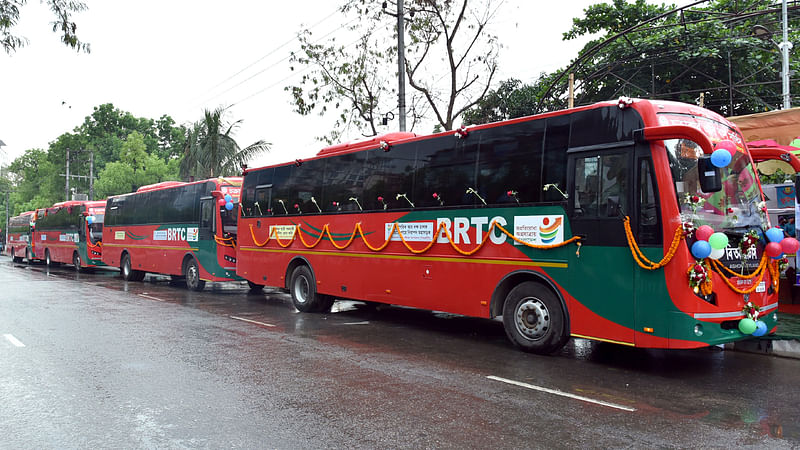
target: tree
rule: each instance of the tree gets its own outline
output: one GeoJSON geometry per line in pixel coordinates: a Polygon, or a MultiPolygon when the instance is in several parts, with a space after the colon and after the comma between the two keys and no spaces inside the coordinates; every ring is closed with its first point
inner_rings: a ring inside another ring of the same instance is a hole
{"type": "MultiPolygon", "coordinates": [[[[629,3],[623,0],[614,0],[612,4],[597,4],[586,9],[584,18],[573,19],[573,27],[563,35],[566,40],[595,33],[601,36],[586,45],[570,69],[578,81],[576,103],[583,104],[616,98],[621,95],[666,99],[695,103],[702,92],[705,106],[725,116],[747,114],[780,107],[780,56],[774,44],[760,40],[753,35],[753,25],[763,25],[776,30],[780,27],[779,8],[770,0],[743,2],[732,0],[713,0],[692,8],[682,9],[664,5],[649,5],[643,0],[629,3]]],[[[800,25],[800,19],[792,18],[789,25],[791,31],[800,25]]],[[[562,76],[555,92],[562,93],[565,80],[562,76]]],[[[800,69],[800,64],[791,60],[792,69],[800,69]]],[[[793,32],[789,40],[794,40],[797,33],[793,32]]]]}
{"type": "MultiPolygon", "coordinates": [[[[51,23],[54,32],[61,32],[61,42],[76,51],[90,53],[90,45],[79,40],[77,36],[77,24],[72,21],[72,14],[86,10],[87,6],[81,0],[45,0],[56,20],[51,23]]],[[[28,0],[0,0],[0,42],[7,54],[12,54],[19,48],[27,45],[28,41],[25,37],[18,36],[12,33],[20,18],[20,8],[26,4],[28,0]]]]}
{"type": "MultiPolygon", "coordinates": [[[[333,133],[324,139],[330,142],[336,140],[347,127],[353,127],[366,136],[378,134],[378,124],[386,114],[397,111],[396,82],[397,53],[395,21],[386,20],[380,0],[348,0],[340,9],[343,14],[356,17],[347,28],[360,37],[352,45],[340,45],[334,40],[319,44],[311,40],[311,34],[307,29],[299,34],[302,51],[291,56],[292,70],[296,64],[311,71],[301,77],[300,84],[285,87],[291,93],[296,112],[305,115],[316,112],[323,116],[332,109],[338,114],[333,133]]],[[[496,7],[492,1],[480,2],[441,0],[407,0],[408,11],[414,15],[405,31],[409,37],[404,54],[406,64],[404,69],[413,93],[410,104],[411,129],[429,115],[443,128],[452,129],[458,117],[483,97],[491,85],[497,66],[498,43],[496,37],[487,33],[486,28],[496,7]]]]}
{"type": "Polygon", "coordinates": [[[188,129],[184,146],[184,156],[180,166],[181,177],[209,178],[216,176],[231,176],[241,172],[241,166],[249,161],[252,157],[269,150],[270,144],[260,140],[244,148],[240,148],[233,136],[235,128],[240,124],[240,119],[229,124],[225,118],[227,107],[219,107],[213,110],[205,110],[203,119],[193,125],[188,129]]]}

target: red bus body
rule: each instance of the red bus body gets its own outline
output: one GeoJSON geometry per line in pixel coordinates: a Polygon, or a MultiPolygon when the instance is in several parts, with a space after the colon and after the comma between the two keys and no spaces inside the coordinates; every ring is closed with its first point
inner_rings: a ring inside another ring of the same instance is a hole
{"type": "Polygon", "coordinates": [[[32,235],[33,259],[42,260],[50,264],[73,264],[77,270],[84,268],[104,266],[101,259],[103,215],[106,201],[67,201],[58,203],[50,207],[37,210],[35,226],[32,235]]]}
{"type": "Polygon", "coordinates": [[[4,253],[12,258],[16,262],[22,261],[22,259],[31,256],[30,252],[31,236],[31,223],[34,219],[35,215],[35,211],[28,211],[14,217],[10,218],[6,235],[6,241],[4,249],[4,253]]]}
{"type": "Polygon", "coordinates": [[[236,232],[234,208],[229,213],[225,206],[227,195],[233,204],[238,202],[241,178],[218,178],[190,183],[176,182],[166,182],[140,188],[137,192],[111,197],[107,200],[103,239],[102,261],[109,266],[121,268],[123,277],[127,277],[126,270],[130,272],[133,280],[141,280],[145,273],[163,274],[178,277],[185,276],[190,260],[195,262],[200,290],[205,281],[226,281],[241,280],[235,273],[235,242],[236,232]],[[130,266],[125,269],[126,259],[130,266]],[[226,222],[228,215],[231,220],[226,222]]]}
{"type": "MultiPolygon", "coordinates": [[[[763,258],[764,238],[753,248],[752,258],[761,258],[760,276],[732,275],[720,269],[709,271],[713,289],[707,293],[691,285],[686,271],[702,261],[696,260],[690,248],[696,239],[683,233],[685,221],[708,222],[729,236],[731,241],[720,262],[736,268],[737,241],[745,228],[764,231],[769,223],[738,226],[735,221],[758,221],[753,205],[764,199],[752,160],[737,128],[720,115],[688,104],[644,100],[610,102],[421,137],[408,134],[324,149],[317,157],[278,166],[245,169],[238,236],[237,273],[249,282],[288,288],[298,309],[319,312],[337,297],[413,307],[492,319],[502,315],[509,338],[525,350],[546,353],[559,349],[571,336],[644,348],[696,348],[744,339],[749,335],[736,327],[746,317],[748,304],[761,310],[757,318],[768,331],[775,331],[777,316],[777,280],[771,270],[775,263],[763,258]],[[716,172],[698,167],[714,151],[714,142],[731,140],[737,148],[730,167],[716,172]],[[735,175],[741,185],[729,184],[727,177],[721,190],[703,192],[693,180],[682,178],[694,173],[705,177],[735,175]],[[684,202],[695,193],[708,201],[693,213],[684,202]],[[665,263],[647,271],[645,263],[635,263],[635,248],[652,261],[665,263]],[[617,195],[593,193],[589,188],[599,185],[602,189],[616,187],[617,195]],[[739,194],[748,196],[748,202],[736,203],[739,194]],[[605,169],[622,168],[617,174],[605,169]]],[[[759,260],[750,260],[750,253],[741,252],[741,271],[759,260]]]]}

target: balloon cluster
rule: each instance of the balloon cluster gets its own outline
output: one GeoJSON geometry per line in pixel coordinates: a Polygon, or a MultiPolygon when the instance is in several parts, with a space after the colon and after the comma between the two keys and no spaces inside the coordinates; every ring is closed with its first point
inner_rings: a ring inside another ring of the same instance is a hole
{"type": "Polygon", "coordinates": [[[768,256],[774,259],[780,259],[786,254],[795,254],[800,248],[800,243],[797,239],[790,237],[785,237],[782,228],[772,227],[765,232],[768,242],[764,250],[767,255],[768,256]]]}
{"type": "Polygon", "coordinates": [[[724,140],[716,143],[715,148],[711,155],[711,163],[716,167],[720,168],[727,167],[730,163],[737,150],[736,144],[729,140],[724,140]]]}
{"type": "Polygon", "coordinates": [[[755,320],[748,317],[740,320],[738,326],[740,332],[747,335],[752,335],[756,337],[760,337],[767,333],[767,326],[763,321],[759,320],[755,320]]]}
{"type": "Polygon", "coordinates": [[[702,225],[696,229],[695,234],[697,241],[692,245],[691,250],[693,256],[699,260],[709,258],[717,260],[722,257],[729,242],[727,235],[722,232],[714,232],[713,228],[707,225],[702,225]]]}
{"type": "Polygon", "coordinates": [[[223,206],[229,211],[233,209],[234,205],[232,201],[233,200],[230,194],[225,194],[224,198],[220,198],[218,201],[218,205],[221,207],[223,206]]]}
{"type": "Polygon", "coordinates": [[[94,220],[96,220],[94,216],[87,216],[86,218],[86,222],[91,225],[92,224],[96,221],[94,220]]]}

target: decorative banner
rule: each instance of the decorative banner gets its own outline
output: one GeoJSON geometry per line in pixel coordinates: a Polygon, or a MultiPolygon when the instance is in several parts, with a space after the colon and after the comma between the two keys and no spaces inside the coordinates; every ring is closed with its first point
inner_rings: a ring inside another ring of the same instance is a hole
{"type": "MultiPolygon", "coordinates": [[[[434,222],[412,222],[410,223],[397,223],[399,231],[407,242],[429,242],[433,240],[434,236],[434,222]]],[[[385,239],[389,239],[389,234],[392,230],[394,223],[385,223],[385,239]]],[[[400,241],[401,239],[399,234],[396,232],[391,235],[391,241],[400,241]]]]}

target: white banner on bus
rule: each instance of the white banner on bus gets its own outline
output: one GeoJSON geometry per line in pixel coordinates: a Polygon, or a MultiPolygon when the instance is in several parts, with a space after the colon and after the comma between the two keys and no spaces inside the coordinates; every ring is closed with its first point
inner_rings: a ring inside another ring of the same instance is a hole
{"type": "MultiPolygon", "coordinates": [[[[397,223],[399,231],[407,242],[429,242],[433,240],[434,236],[434,222],[412,222],[410,223],[397,223]]],[[[389,239],[389,233],[393,231],[394,223],[385,223],[385,239],[389,239]]],[[[400,235],[397,232],[393,232],[391,238],[392,241],[400,241],[401,239],[400,235]]]]}

